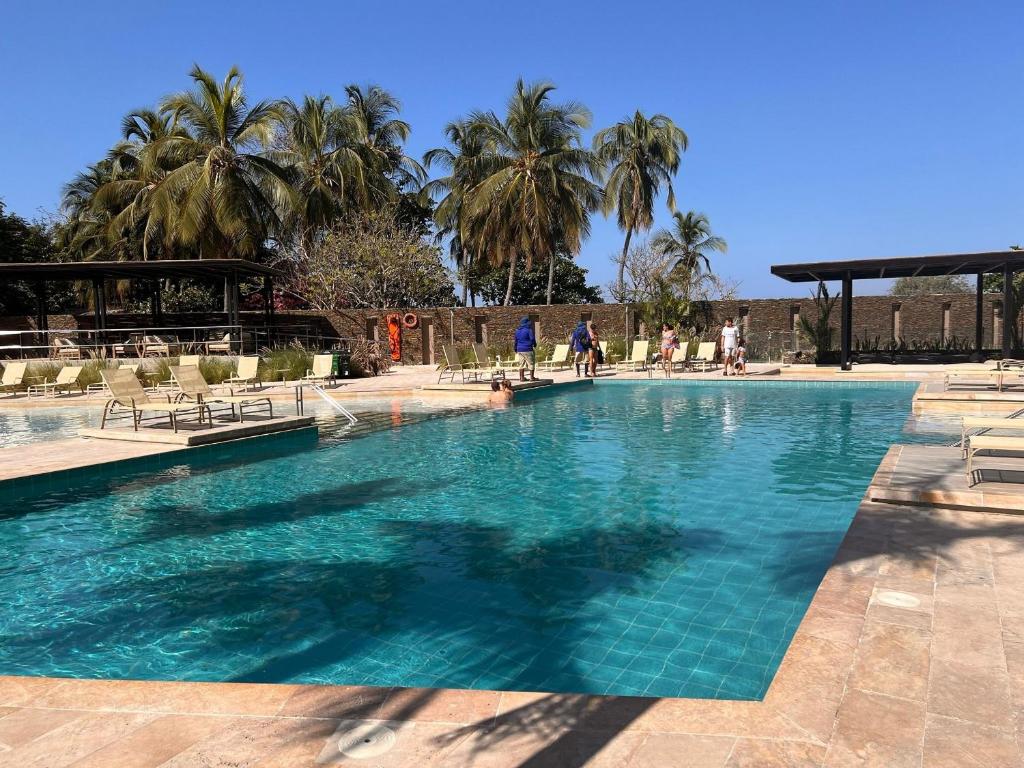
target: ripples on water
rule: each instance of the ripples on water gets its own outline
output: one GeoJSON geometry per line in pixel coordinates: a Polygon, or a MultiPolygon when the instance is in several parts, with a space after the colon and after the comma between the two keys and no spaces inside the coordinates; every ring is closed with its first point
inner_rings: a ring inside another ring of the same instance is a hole
{"type": "MultiPolygon", "coordinates": [[[[913,387],[700,386],[672,382],[666,385],[600,383],[590,391],[373,432],[357,440],[328,439],[317,450],[252,456],[227,469],[179,467],[142,480],[108,478],[103,493],[67,493],[8,509],[0,519],[0,546],[6,554],[0,581],[0,673],[112,677],[466,687],[645,695],[756,698],[763,695],[885,449],[902,435],[913,387]]],[[[0,430],[12,431],[10,414],[0,411],[0,430]]]]}

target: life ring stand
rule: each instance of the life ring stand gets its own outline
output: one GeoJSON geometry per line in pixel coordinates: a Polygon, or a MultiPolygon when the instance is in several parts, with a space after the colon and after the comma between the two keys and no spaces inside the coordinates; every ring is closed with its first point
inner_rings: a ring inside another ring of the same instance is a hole
{"type": "Polygon", "coordinates": [[[402,323],[405,328],[410,329],[415,329],[418,325],[418,316],[415,314],[410,312],[405,314],[402,318],[402,323]]]}

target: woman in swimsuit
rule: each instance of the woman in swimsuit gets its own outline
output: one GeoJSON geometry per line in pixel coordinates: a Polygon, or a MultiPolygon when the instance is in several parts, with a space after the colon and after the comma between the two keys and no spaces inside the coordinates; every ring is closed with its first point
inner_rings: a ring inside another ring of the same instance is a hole
{"type": "Polygon", "coordinates": [[[671,375],[672,360],[673,354],[675,349],[679,348],[678,337],[672,325],[665,322],[662,326],[661,345],[660,350],[663,367],[667,376],[671,375]]]}

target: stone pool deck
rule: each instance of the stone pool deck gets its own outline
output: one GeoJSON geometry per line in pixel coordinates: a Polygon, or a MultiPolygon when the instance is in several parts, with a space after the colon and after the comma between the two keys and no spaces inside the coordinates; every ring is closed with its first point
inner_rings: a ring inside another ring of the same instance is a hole
{"type": "Polygon", "coordinates": [[[631,698],[505,692],[286,685],[101,681],[0,677],[0,764],[7,766],[114,768],[121,766],[307,766],[324,765],[557,768],[580,766],[631,768],[755,766],[1019,767],[1024,753],[1024,517],[909,508],[864,502],[808,611],[763,702],[631,698]],[[338,749],[339,738],[349,745],[355,757],[345,757],[338,749]]]}

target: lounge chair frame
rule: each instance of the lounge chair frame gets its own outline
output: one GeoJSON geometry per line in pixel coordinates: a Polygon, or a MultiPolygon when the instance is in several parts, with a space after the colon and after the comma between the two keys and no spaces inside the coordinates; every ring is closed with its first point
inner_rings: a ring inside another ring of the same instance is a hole
{"type": "Polygon", "coordinates": [[[168,394],[166,403],[155,402],[151,400],[139,382],[134,373],[116,369],[100,373],[111,393],[111,398],[105,403],[100,428],[104,429],[108,421],[122,417],[116,415],[119,407],[124,410],[129,410],[134,430],[137,432],[146,412],[154,412],[166,414],[169,418],[173,433],[178,433],[178,414],[197,413],[201,426],[205,412],[209,424],[212,428],[212,416],[209,406],[202,403],[173,403],[168,394]]]}

